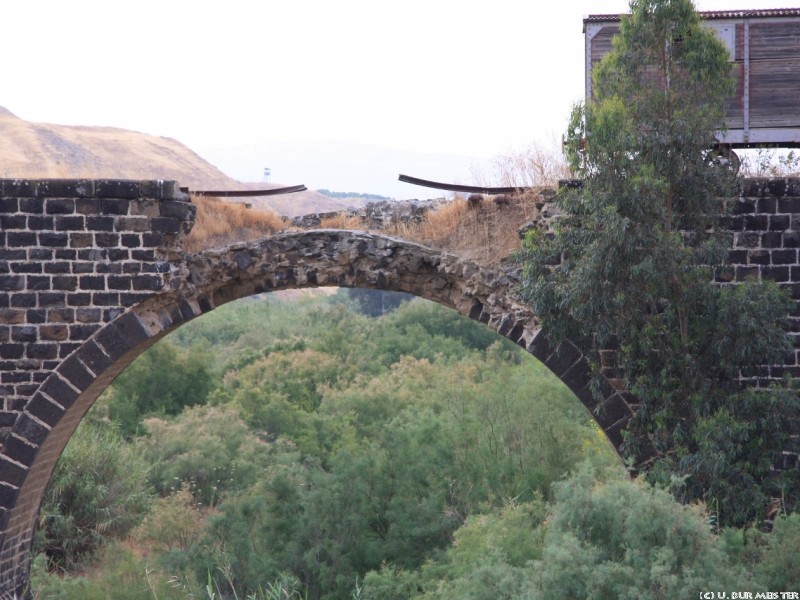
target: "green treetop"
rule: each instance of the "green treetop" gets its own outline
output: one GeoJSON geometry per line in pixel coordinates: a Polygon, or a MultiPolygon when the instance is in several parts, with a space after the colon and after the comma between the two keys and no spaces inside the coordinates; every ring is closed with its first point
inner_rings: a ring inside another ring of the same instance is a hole
{"type": "MultiPolygon", "coordinates": [[[[650,477],[668,484],[676,476],[686,482],[680,492],[685,499],[703,499],[720,510],[729,523],[753,519],[766,496],[782,493],[768,469],[793,425],[765,423],[764,412],[773,396],[741,393],[737,379],[741,370],[778,361],[789,345],[781,325],[788,303],[776,287],[753,282],[727,287],[713,286],[714,270],[722,265],[729,241],[718,227],[727,201],[736,194],[736,177],[726,166],[710,158],[717,131],[723,129],[724,102],[732,87],[727,51],[714,33],[702,27],[690,0],[633,0],[610,52],[593,70],[593,97],[574,109],[567,136],[567,156],[584,181],[581,188],[563,191],[557,198],[563,213],[552,236],[530,233],[522,256],[527,272],[522,292],[542,318],[545,328],[556,340],[569,339],[581,346],[598,374],[600,350],[614,349],[625,385],[641,404],[629,428],[623,452],[638,466],[651,457],[650,477]]],[[[785,415],[797,410],[796,393],[784,397],[785,415]]]]}

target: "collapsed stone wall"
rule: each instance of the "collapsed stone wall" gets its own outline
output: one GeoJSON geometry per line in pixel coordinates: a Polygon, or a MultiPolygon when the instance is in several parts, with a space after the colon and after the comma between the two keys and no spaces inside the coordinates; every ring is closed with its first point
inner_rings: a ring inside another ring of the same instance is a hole
{"type": "Polygon", "coordinates": [[[418,224],[424,219],[427,212],[448,203],[447,199],[420,200],[385,201],[369,202],[364,207],[340,211],[317,213],[296,217],[290,221],[294,227],[311,228],[320,227],[323,220],[340,216],[358,218],[365,229],[378,230],[383,230],[394,224],[418,224]]]}

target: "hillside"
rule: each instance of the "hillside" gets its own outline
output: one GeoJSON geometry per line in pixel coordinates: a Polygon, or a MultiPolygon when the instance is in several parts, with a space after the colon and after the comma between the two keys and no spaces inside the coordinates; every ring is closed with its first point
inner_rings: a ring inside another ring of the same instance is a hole
{"type": "MultiPolygon", "coordinates": [[[[280,187],[284,184],[246,184],[231,178],[177,140],[111,127],[70,126],[29,122],[19,118],[7,109],[0,107],[0,177],[7,178],[70,178],[74,177],[95,178],[164,179],[174,180],[193,190],[232,190],[280,187]]],[[[296,216],[309,213],[331,211],[347,207],[351,203],[329,198],[310,190],[282,196],[254,198],[248,201],[256,208],[270,209],[287,216],[296,216]]],[[[288,185],[305,183],[301,181],[291,181],[288,185]]]]}

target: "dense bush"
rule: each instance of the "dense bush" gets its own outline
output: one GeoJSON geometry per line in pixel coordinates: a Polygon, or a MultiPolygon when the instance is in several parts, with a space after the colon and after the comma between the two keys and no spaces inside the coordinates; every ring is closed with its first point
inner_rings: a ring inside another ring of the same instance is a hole
{"type": "Polygon", "coordinates": [[[150,464],[133,446],[125,442],[114,426],[81,423],[63,454],[45,495],[40,515],[40,526],[35,547],[47,555],[52,567],[68,569],[85,561],[110,540],[123,536],[138,524],[150,507],[152,496],[147,480],[150,464]]]}

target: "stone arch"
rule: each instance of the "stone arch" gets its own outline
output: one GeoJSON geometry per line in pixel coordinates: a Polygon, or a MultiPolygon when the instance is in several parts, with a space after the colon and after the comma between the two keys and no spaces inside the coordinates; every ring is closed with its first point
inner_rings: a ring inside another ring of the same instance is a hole
{"type": "Polygon", "coordinates": [[[492,328],[538,358],[578,396],[617,450],[622,442],[622,433],[635,410],[625,394],[603,380],[600,401],[589,390],[590,369],[578,348],[568,342],[555,349],[543,333],[537,316],[513,296],[517,277],[514,269],[490,269],[444,252],[390,236],[343,230],[314,230],[279,234],[256,241],[182,257],[165,289],[147,298],[103,327],[56,367],[25,406],[6,441],[4,467],[12,476],[0,487],[0,504],[7,508],[0,553],[0,590],[13,589],[18,595],[27,581],[30,548],[41,501],[57,461],[75,429],[99,395],[125,367],[153,343],[182,324],[229,301],[260,293],[296,288],[331,286],[366,288],[406,292],[441,304],[492,328]]]}

